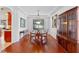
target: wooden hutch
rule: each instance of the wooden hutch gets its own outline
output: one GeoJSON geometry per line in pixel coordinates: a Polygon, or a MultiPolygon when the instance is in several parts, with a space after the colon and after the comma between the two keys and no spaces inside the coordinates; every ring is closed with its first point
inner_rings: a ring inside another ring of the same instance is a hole
{"type": "Polygon", "coordinates": [[[64,48],[65,48],[66,51],[64,52],[71,52],[69,53],[74,52],[79,52],[77,51],[78,39],[78,19],[79,21],[78,16],[79,16],[78,13],[79,7],[75,7],[59,15],[59,22],[60,22],[57,34],[58,43],[64,48]]]}

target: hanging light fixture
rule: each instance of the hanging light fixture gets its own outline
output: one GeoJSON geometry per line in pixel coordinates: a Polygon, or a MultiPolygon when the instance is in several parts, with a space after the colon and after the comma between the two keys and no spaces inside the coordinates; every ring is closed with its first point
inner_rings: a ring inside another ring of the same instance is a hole
{"type": "Polygon", "coordinates": [[[39,16],[39,10],[36,11],[38,12],[37,16],[39,16]]]}
{"type": "Polygon", "coordinates": [[[40,10],[37,10],[37,16],[39,20],[40,18],[40,10]]]}

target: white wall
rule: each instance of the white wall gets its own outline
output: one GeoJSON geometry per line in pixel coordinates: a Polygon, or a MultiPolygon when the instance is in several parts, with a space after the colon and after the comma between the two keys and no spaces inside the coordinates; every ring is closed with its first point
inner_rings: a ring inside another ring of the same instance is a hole
{"type": "Polygon", "coordinates": [[[13,7],[9,6],[8,8],[10,8],[12,12],[12,43],[17,42],[15,41],[19,41],[20,38],[19,33],[21,30],[24,30],[24,28],[20,28],[20,17],[22,17],[26,19],[26,16],[25,18],[26,14],[25,16],[22,11],[20,11],[17,7],[13,7]]]}
{"type": "MultiPolygon", "coordinates": [[[[18,23],[19,27],[19,34],[21,32],[20,31],[27,31],[27,15],[25,14],[20,10],[18,10],[18,15],[19,25],[18,23]],[[25,20],[25,27],[23,28],[24,27],[20,27],[20,18],[26,19],[25,20]]],[[[20,38],[20,35],[19,35],[19,39],[21,38],[25,35],[22,35],[20,38]]]]}
{"type": "Polygon", "coordinates": [[[33,29],[33,19],[44,19],[44,30],[48,30],[49,28],[49,23],[50,17],[49,17],[46,15],[40,15],[40,17],[32,15],[27,17],[28,30],[30,33],[33,29]]]}
{"type": "Polygon", "coordinates": [[[27,16],[28,15],[24,14],[25,13],[20,10],[16,11],[18,12],[18,16],[19,22],[19,31],[22,31],[27,29],[27,16]],[[25,27],[24,28],[20,27],[20,18],[24,18],[25,20],[25,27]]]}
{"type": "MultiPolygon", "coordinates": [[[[56,39],[57,32],[57,28],[56,28],[52,28],[52,16],[55,16],[56,14],[59,15],[66,11],[75,7],[76,6],[62,6],[64,7],[60,9],[54,13],[51,13],[50,18],[50,30],[49,31],[50,35],[51,35],[56,39]]],[[[57,27],[59,26],[58,22],[57,24],[57,27]]],[[[59,22],[58,19],[57,21],[59,22]]]]}
{"type": "Polygon", "coordinates": [[[19,22],[18,17],[17,9],[18,8],[9,6],[8,8],[10,8],[12,12],[12,43],[13,43],[19,40],[19,33],[18,35],[19,31],[19,29],[18,31],[19,27],[19,23],[17,22],[19,22]]]}
{"type": "Polygon", "coordinates": [[[52,28],[52,16],[50,16],[50,18],[49,23],[50,21],[49,26],[49,34],[53,36],[55,38],[56,38],[57,30],[57,28],[52,28]]]}

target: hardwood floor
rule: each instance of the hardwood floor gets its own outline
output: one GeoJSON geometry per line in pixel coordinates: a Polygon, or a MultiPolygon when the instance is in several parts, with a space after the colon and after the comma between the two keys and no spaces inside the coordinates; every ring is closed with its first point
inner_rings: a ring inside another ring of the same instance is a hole
{"type": "Polygon", "coordinates": [[[48,35],[48,41],[46,45],[36,45],[31,43],[29,39],[29,35],[25,35],[21,40],[20,38],[20,41],[13,44],[9,46],[1,52],[15,53],[61,53],[65,52],[65,49],[58,44],[57,40],[52,37],[53,36],[48,35]]]}

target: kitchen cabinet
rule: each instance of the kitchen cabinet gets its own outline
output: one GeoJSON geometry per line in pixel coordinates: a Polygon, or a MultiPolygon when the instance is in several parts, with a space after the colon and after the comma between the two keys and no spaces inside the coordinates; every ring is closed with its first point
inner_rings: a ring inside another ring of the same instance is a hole
{"type": "Polygon", "coordinates": [[[4,38],[5,42],[11,42],[11,31],[4,31],[4,38]]]}

